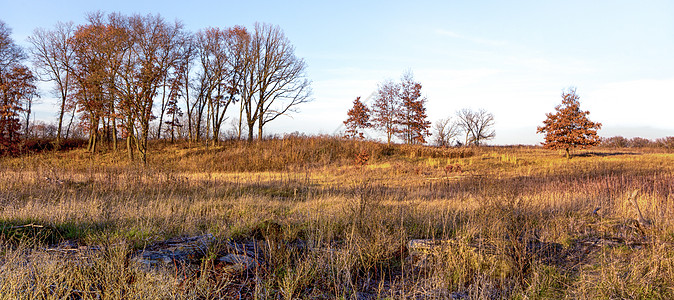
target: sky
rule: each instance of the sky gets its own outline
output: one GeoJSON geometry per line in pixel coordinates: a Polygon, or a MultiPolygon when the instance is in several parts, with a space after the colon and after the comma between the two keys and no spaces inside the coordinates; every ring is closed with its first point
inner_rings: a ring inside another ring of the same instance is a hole
{"type": "MultiPolygon", "coordinates": [[[[655,138],[674,135],[674,1],[346,1],[154,1],[134,0],[102,1],[36,0],[18,1],[0,0],[0,18],[12,29],[15,43],[28,48],[27,38],[38,27],[52,29],[58,21],[72,21],[76,24],[85,24],[86,13],[97,11],[131,14],[159,14],[168,21],[179,20],[192,33],[207,27],[253,26],[256,21],[279,25],[295,48],[295,54],[307,62],[307,74],[312,83],[313,101],[299,107],[300,112],[268,124],[268,132],[279,133],[333,134],[342,130],[347,111],[356,97],[368,98],[384,80],[398,80],[405,71],[411,70],[426,96],[429,120],[433,122],[445,117],[455,117],[456,111],[465,108],[484,109],[494,114],[496,136],[489,145],[539,144],[544,137],[535,130],[561,100],[562,90],[575,86],[581,102],[581,109],[590,111],[589,119],[604,124],[598,135],[655,138]]],[[[57,107],[46,85],[37,114],[38,118],[54,120],[57,107]]]]}

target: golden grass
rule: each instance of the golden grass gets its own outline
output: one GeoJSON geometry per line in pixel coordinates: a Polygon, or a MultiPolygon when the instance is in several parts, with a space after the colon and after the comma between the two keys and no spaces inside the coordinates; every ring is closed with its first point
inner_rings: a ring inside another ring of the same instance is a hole
{"type": "Polygon", "coordinates": [[[124,153],[89,154],[81,150],[0,159],[0,183],[2,240],[0,294],[2,298],[230,298],[397,298],[670,298],[674,296],[674,224],[674,154],[615,150],[588,151],[568,161],[558,153],[534,147],[510,147],[446,149],[418,146],[388,146],[372,142],[357,142],[328,138],[294,138],[252,143],[229,142],[211,148],[156,144],[147,168],[126,161],[124,153]],[[253,275],[223,274],[206,259],[187,277],[170,268],[148,272],[128,261],[131,252],[170,237],[211,233],[222,239],[266,241],[265,270],[253,275]],[[71,239],[82,245],[100,245],[104,251],[93,252],[78,260],[43,251],[45,243],[54,243],[71,239]],[[420,261],[411,260],[407,242],[412,239],[447,240],[442,249],[420,261]],[[652,225],[640,225],[634,208],[626,197],[638,188],[637,204],[652,225]],[[54,234],[15,231],[11,226],[38,223],[54,234]],[[370,154],[366,167],[357,166],[353,160],[362,150],[370,154]],[[461,172],[447,172],[447,165],[461,165],[461,172]],[[301,242],[305,248],[292,246],[301,242]]]}

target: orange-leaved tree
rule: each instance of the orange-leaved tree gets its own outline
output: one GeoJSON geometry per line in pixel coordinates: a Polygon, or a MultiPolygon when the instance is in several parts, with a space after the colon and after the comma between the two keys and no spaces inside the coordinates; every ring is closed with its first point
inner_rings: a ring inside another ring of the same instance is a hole
{"type": "Polygon", "coordinates": [[[400,85],[391,80],[387,80],[379,85],[372,108],[372,119],[373,127],[385,132],[387,139],[387,143],[391,145],[391,139],[395,134],[399,132],[397,114],[400,109],[400,100],[399,95],[400,85]]]}
{"type": "Polygon", "coordinates": [[[369,122],[370,116],[370,111],[367,106],[362,103],[361,97],[357,97],[353,102],[353,107],[347,111],[348,119],[343,122],[346,128],[345,135],[346,138],[357,138],[364,139],[364,136],[362,130],[370,127],[373,125],[369,122]]]}
{"type": "Polygon", "coordinates": [[[400,107],[397,114],[398,122],[400,126],[399,131],[399,137],[404,140],[406,144],[422,144],[426,143],[425,137],[430,136],[429,128],[431,124],[427,119],[426,108],[425,104],[427,99],[421,95],[421,90],[422,86],[419,82],[415,82],[411,71],[408,71],[403,74],[401,82],[399,95],[400,99],[400,107]]]}
{"type": "Polygon", "coordinates": [[[545,149],[565,149],[567,159],[570,159],[570,149],[579,148],[583,149],[592,146],[598,145],[600,142],[597,132],[601,127],[601,123],[592,122],[586,117],[591,112],[580,110],[580,105],[579,98],[574,87],[562,92],[562,103],[555,108],[556,113],[550,113],[546,114],[547,118],[544,122],[544,126],[537,127],[537,133],[545,133],[545,142],[542,143],[545,149]]]}
{"type": "MultiPolygon", "coordinates": [[[[25,66],[21,63],[26,58],[21,47],[15,44],[11,36],[11,29],[0,20],[0,155],[17,151],[20,138],[20,115],[23,113],[29,113],[31,104],[33,97],[37,96],[35,83],[36,79],[32,72],[25,66]]],[[[30,116],[26,114],[26,119],[29,120],[30,116]]]]}

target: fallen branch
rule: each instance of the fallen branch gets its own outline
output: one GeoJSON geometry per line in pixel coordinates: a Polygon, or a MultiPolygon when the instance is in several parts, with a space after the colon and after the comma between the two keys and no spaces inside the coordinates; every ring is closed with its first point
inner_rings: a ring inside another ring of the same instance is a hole
{"type": "Polygon", "coordinates": [[[631,195],[629,196],[628,201],[631,201],[634,206],[636,209],[638,216],[640,225],[646,227],[652,224],[651,223],[651,222],[643,217],[642,213],[639,207],[637,202],[636,197],[638,194],[639,190],[638,189],[633,191],[631,195]]]}
{"type": "Polygon", "coordinates": [[[31,223],[30,224],[22,225],[20,225],[8,227],[10,229],[28,228],[44,228],[44,226],[43,225],[39,225],[31,223]]]}

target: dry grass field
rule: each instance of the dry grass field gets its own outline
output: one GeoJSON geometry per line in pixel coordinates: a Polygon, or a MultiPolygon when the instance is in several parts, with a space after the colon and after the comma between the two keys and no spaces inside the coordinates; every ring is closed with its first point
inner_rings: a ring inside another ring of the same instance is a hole
{"type": "Polygon", "coordinates": [[[569,161],[560,153],[535,147],[438,148],[358,142],[327,138],[303,138],[297,137],[252,143],[226,142],[216,147],[161,144],[152,145],[147,168],[127,162],[124,151],[90,154],[81,149],[0,159],[0,298],[5,299],[350,299],[513,299],[585,298],[674,299],[674,153],[625,149],[603,149],[579,152],[569,161]],[[132,258],[135,253],[171,238],[197,236],[211,234],[216,240],[187,266],[171,263],[148,268],[132,258]],[[255,244],[259,252],[254,268],[227,268],[218,260],[228,243],[255,244]]]}

